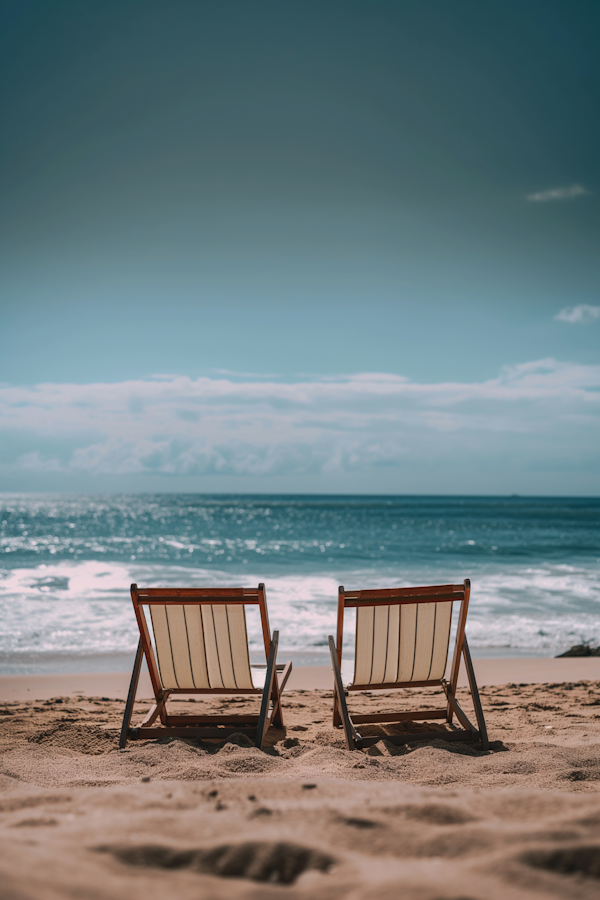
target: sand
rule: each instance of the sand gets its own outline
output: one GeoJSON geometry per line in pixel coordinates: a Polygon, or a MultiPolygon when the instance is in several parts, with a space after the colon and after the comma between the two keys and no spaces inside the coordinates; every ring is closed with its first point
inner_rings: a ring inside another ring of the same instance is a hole
{"type": "MultiPolygon", "coordinates": [[[[548,897],[591,898],[600,897],[600,684],[590,678],[542,683],[486,684],[481,691],[492,744],[486,754],[474,744],[413,743],[399,749],[383,739],[368,751],[346,751],[342,733],[331,727],[331,690],[302,690],[299,675],[284,696],[285,731],[270,731],[264,753],[242,737],[221,743],[165,739],[159,742],[130,742],[123,752],[116,747],[123,697],[72,693],[36,700],[12,699],[0,704],[0,896],[9,900],[57,898],[205,898],[319,900],[330,898],[469,900],[548,897]]],[[[353,695],[355,711],[408,706],[409,693],[353,695]]],[[[242,702],[214,699],[207,702],[213,711],[244,707],[242,702]]],[[[412,691],[422,705],[436,705],[432,691],[412,691]]],[[[180,700],[173,705],[182,713],[200,705],[180,700]]],[[[148,702],[137,703],[136,720],[148,709],[148,702]]],[[[462,688],[458,698],[470,710],[467,690],[462,688]]],[[[590,660],[554,660],[541,662],[582,664],[590,660]]]]}
{"type": "MultiPolygon", "coordinates": [[[[130,680],[130,672],[86,672],[80,674],[22,675],[0,676],[0,701],[47,699],[57,696],[74,695],[102,696],[108,694],[111,698],[126,699],[130,680]]],[[[539,683],[590,680],[600,680],[600,657],[585,658],[529,658],[507,659],[476,659],[474,664],[479,685],[501,685],[510,681],[520,683],[539,683]]],[[[328,690],[332,684],[332,671],[330,665],[316,666],[295,666],[287,683],[287,689],[328,690]]],[[[152,698],[152,690],[149,676],[144,663],[140,677],[137,696],[144,698],[152,698]]],[[[459,686],[465,687],[468,683],[464,665],[459,673],[459,686]]],[[[450,664],[446,675],[449,677],[450,664]]]]}

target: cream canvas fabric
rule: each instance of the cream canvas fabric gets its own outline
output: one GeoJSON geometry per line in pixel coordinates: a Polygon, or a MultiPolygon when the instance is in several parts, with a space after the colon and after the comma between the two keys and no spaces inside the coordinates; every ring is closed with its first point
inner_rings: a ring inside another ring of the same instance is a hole
{"type": "Polygon", "coordinates": [[[388,605],[384,603],[373,606],[357,607],[355,662],[353,684],[388,684],[419,681],[439,680],[444,676],[447,660],[453,601],[388,605]]]}
{"type": "Polygon", "coordinates": [[[212,689],[217,688],[236,689],[254,689],[249,658],[245,611],[244,604],[187,604],[149,605],[157,660],[163,689],[212,689]]]}

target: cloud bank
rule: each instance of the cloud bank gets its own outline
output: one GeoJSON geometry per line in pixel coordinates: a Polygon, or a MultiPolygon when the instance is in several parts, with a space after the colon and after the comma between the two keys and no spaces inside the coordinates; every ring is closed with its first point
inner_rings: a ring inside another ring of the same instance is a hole
{"type": "Polygon", "coordinates": [[[258,479],[283,475],[329,477],[342,473],[355,477],[359,488],[361,473],[423,467],[448,470],[461,463],[489,467],[517,464],[569,468],[596,457],[600,430],[600,366],[575,365],[548,359],[505,368],[496,378],[476,383],[418,383],[397,375],[369,373],[287,383],[270,380],[170,376],[111,384],[41,384],[33,386],[0,386],[0,428],[3,450],[0,459],[1,472],[74,475],[169,476],[247,476],[258,479]]]}
{"type": "Polygon", "coordinates": [[[539,192],[532,193],[527,196],[527,200],[533,202],[544,202],[569,199],[580,196],[588,196],[590,192],[578,183],[570,186],[554,188],[539,192]]]}
{"type": "Polygon", "coordinates": [[[580,304],[573,307],[565,307],[555,316],[555,320],[572,324],[588,324],[600,319],[600,306],[596,306],[584,304],[580,304]]]}

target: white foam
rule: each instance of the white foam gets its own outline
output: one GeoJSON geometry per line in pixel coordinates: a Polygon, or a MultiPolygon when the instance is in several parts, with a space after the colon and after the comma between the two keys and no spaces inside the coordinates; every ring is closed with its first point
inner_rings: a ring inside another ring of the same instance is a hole
{"type": "MultiPolygon", "coordinates": [[[[245,573],[243,577],[222,571],[167,565],[89,561],[67,562],[0,571],[0,613],[4,625],[0,637],[0,653],[6,661],[24,654],[95,654],[133,652],[139,638],[129,596],[129,584],[173,586],[255,584],[266,581],[271,630],[279,628],[281,650],[304,653],[326,649],[328,635],[336,632],[338,575],[332,573],[297,575],[277,575],[265,578],[264,573],[245,573]]],[[[469,618],[469,639],[473,649],[494,648],[552,654],[584,639],[600,643],[600,576],[596,569],[564,565],[511,568],[504,572],[474,571],[469,618]]],[[[414,571],[401,573],[345,572],[346,583],[355,587],[381,587],[393,584],[433,583],[432,571],[414,571]]],[[[260,650],[262,639],[257,615],[247,616],[252,650],[260,650]]],[[[349,614],[345,632],[347,647],[353,646],[352,618],[349,614]]]]}

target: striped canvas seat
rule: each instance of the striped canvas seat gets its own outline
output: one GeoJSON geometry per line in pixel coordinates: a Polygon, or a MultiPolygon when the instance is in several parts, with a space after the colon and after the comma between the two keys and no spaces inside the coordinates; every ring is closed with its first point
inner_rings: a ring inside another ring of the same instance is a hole
{"type": "Polygon", "coordinates": [[[412,604],[357,607],[355,656],[353,684],[372,685],[419,682],[442,679],[446,670],[452,616],[453,600],[423,604],[412,604]]]}
{"type": "Polygon", "coordinates": [[[151,605],[150,610],[158,668],[163,689],[202,689],[225,688],[233,690],[239,688],[254,689],[249,657],[245,609],[243,605],[206,605],[200,606],[179,606],[151,605]]]}
{"type": "Polygon", "coordinates": [[[337,644],[330,635],[329,643],[334,674],[334,694],[333,725],[344,727],[348,749],[367,747],[381,739],[381,735],[361,736],[356,727],[360,724],[370,725],[386,723],[390,725],[422,719],[445,719],[449,727],[456,714],[464,730],[444,729],[433,732],[395,733],[385,732],[386,739],[394,743],[439,738],[446,740],[464,740],[479,739],[487,748],[487,735],[465,631],[471,584],[467,579],[463,585],[450,584],[424,587],[350,591],[339,588],[337,644]],[[444,708],[350,715],[346,695],[352,691],[417,687],[439,687],[445,692],[444,708]],[[461,658],[464,658],[479,728],[471,725],[455,697],[461,658]],[[342,657],[344,615],[347,608],[356,610],[355,651],[353,669],[349,670],[342,657]],[[445,679],[454,604],[460,605],[453,661],[449,681],[445,679]]]}
{"type": "Polygon", "coordinates": [[[157,737],[166,734],[189,737],[224,738],[235,732],[250,733],[259,747],[270,724],[283,727],[280,696],[291,671],[291,663],[277,666],[278,631],[270,633],[264,584],[257,589],[233,588],[140,589],[132,584],[131,593],[140,632],[140,639],[121,734],[120,746],[124,747],[128,738],[157,737]],[[167,713],[166,702],[170,695],[177,694],[256,694],[262,697],[260,714],[226,715],[176,715],[167,713]],[[133,729],[129,728],[141,663],[145,655],[156,702],[140,726],[133,729]],[[264,644],[266,665],[250,666],[245,607],[249,605],[259,606],[264,644]],[[163,728],[150,727],[159,717],[163,728]]]}

